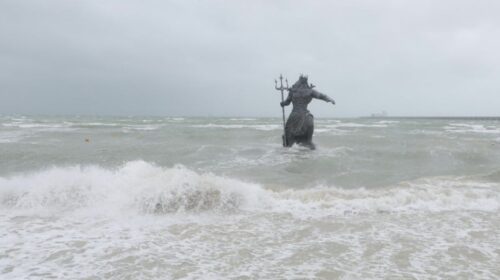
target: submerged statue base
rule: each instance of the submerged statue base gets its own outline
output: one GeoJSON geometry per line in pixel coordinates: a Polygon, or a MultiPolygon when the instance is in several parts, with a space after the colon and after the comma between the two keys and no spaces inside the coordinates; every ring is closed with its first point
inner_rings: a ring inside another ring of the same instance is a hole
{"type": "Polygon", "coordinates": [[[288,97],[281,104],[281,106],[286,106],[292,103],[293,107],[292,111],[289,116],[285,126],[285,135],[283,135],[284,147],[292,147],[295,143],[315,150],[315,146],[312,140],[314,129],[314,116],[306,108],[313,98],[320,99],[335,104],[334,100],[328,96],[313,89],[314,86],[308,84],[308,78],[301,75],[296,83],[292,87],[288,89],[289,91],[288,97]]]}

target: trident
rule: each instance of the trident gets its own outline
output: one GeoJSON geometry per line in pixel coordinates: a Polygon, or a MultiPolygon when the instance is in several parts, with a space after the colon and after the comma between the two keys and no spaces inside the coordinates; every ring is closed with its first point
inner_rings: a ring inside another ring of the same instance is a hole
{"type": "MultiPolygon", "coordinates": [[[[285,80],[286,84],[286,87],[283,86],[283,77],[280,73],[280,78],[279,76],[280,82],[280,87],[278,87],[276,78],[275,81],[275,89],[281,91],[281,97],[282,103],[284,100],[284,90],[289,90],[288,82],[286,78],[285,80]]],[[[286,147],[287,145],[285,122],[285,109],[286,108],[282,107],[283,126],[283,132],[284,130],[283,139],[283,146],[286,147]]]]}

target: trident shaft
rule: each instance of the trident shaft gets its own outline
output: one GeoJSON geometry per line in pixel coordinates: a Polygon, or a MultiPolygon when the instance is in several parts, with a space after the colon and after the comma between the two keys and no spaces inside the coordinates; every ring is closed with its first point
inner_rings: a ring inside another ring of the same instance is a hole
{"type": "MultiPolygon", "coordinates": [[[[286,84],[286,87],[284,87],[283,82],[283,77],[280,73],[280,78],[279,76],[280,82],[280,87],[278,87],[277,81],[275,78],[275,89],[281,91],[281,97],[282,103],[284,100],[284,92],[285,90],[289,90],[288,82],[286,78],[285,80],[286,84]]],[[[287,146],[286,131],[285,113],[285,109],[286,108],[282,107],[283,127],[283,146],[285,147],[287,146]]]]}

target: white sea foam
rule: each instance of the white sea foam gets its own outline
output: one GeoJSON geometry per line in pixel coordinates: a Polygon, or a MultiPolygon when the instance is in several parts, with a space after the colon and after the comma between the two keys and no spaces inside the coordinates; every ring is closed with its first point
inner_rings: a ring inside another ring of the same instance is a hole
{"type": "Polygon", "coordinates": [[[500,192],[497,184],[476,182],[458,178],[435,178],[403,183],[395,187],[380,189],[354,189],[350,190],[334,187],[320,187],[312,189],[296,190],[290,189],[279,192],[263,188],[259,185],[209,174],[200,174],[180,166],[172,168],[163,168],[141,161],[133,161],[117,169],[107,169],[96,166],[55,167],[47,170],[6,178],[0,178],[0,201],[2,206],[17,209],[45,209],[72,210],[82,208],[101,208],[109,212],[131,211],[139,213],[170,213],[192,211],[255,211],[288,212],[299,217],[321,217],[325,216],[364,213],[421,211],[432,212],[459,210],[498,211],[500,204],[500,192]]]}
{"type": "Polygon", "coordinates": [[[19,117],[11,117],[10,120],[15,121],[21,122],[28,121],[32,121],[32,119],[26,117],[26,116],[23,116],[19,117]]]}
{"type": "Polygon", "coordinates": [[[3,206],[7,206],[16,209],[44,209],[71,210],[88,207],[93,208],[98,207],[111,211],[135,210],[139,212],[165,212],[243,209],[261,201],[255,197],[264,192],[259,186],[209,174],[200,175],[183,167],[177,167],[165,169],[140,161],[126,163],[123,167],[115,170],[92,166],[55,167],[47,170],[8,178],[0,178],[0,200],[3,206]]]}
{"type": "Polygon", "coordinates": [[[164,119],[167,121],[170,122],[181,122],[185,120],[185,118],[181,117],[169,117],[164,119]]]}
{"type": "Polygon", "coordinates": [[[196,125],[191,125],[191,127],[200,128],[213,128],[234,129],[252,129],[266,131],[274,130],[283,129],[282,126],[275,124],[252,124],[254,125],[248,124],[249,125],[243,124],[218,124],[208,123],[210,124],[196,125]]]}
{"type": "Polygon", "coordinates": [[[348,189],[325,187],[303,190],[287,190],[281,194],[281,198],[295,199],[307,205],[315,205],[319,209],[313,208],[316,215],[323,216],[356,213],[383,213],[406,212],[432,212],[466,210],[472,210],[494,212],[500,210],[500,189],[498,184],[469,181],[465,181],[458,179],[434,178],[402,183],[395,187],[379,189],[348,189]]]}
{"type": "Polygon", "coordinates": [[[343,129],[336,125],[328,125],[322,124],[324,125],[317,125],[314,130],[315,133],[328,133],[337,135],[341,135],[345,134],[349,132],[349,130],[343,129]]]}
{"type": "Polygon", "coordinates": [[[31,123],[17,122],[13,122],[11,123],[4,123],[3,125],[7,127],[13,127],[30,129],[35,128],[63,128],[68,127],[68,125],[61,123],[31,123]]]}
{"type": "Polygon", "coordinates": [[[327,123],[319,123],[315,129],[315,132],[322,133],[329,132],[327,133],[338,134],[343,134],[355,131],[356,129],[365,128],[384,128],[388,127],[388,124],[384,123],[377,123],[367,124],[348,122],[343,122],[337,121],[339,122],[327,123]]]}
{"type": "Polygon", "coordinates": [[[329,126],[336,128],[383,128],[388,127],[388,125],[384,123],[365,124],[349,122],[344,122],[346,123],[340,122],[342,123],[339,123],[331,125],[329,126]]]}
{"type": "Polygon", "coordinates": [[[255,118],[231,118],[230,121],[254,121],[258,119],[255,118]]]}
{"type": "Polygon", "coordinates": [[[500,130],[496,127],[495,126],[491,126],[485,127],[484,125],[480,124],[458,123],[450,123],[449,125],[444,127],[445,130],[449,132],[458,133],[477,133],[496,134],[500,134],[500,130]]]}
{"type": "Polygon", "coordinates": [[[31,133],[26,131],[0,131],[0,143],[15,143],[21,141],[25,138],[31,135],[31,133]]]}
{"type": "Polygon", "coordinates": [[[26,131],[41,132],[63,132],[72,131],[76,129],[72,128],[70,124],[66,122],[56,123],[44,123],[16,122],[12,122],[10,123],[4,123],[3,126],[15,129],[18,129],[26,131]]]}
{"type": "Polygon", "coordinates": [[[109,123],[97,122],[79,122],[77,123],[71,123],[72,126],[97,127],[112,127],[121,126],[121,124],[117,123],[107,122],[109,123]]]}
{"type": "Polygon", "coordinates": [[[376,122],[379,124],[395,124],[400,123],[400,121],[390,120],[383,120],[381,121],[376,122]]]}
{"type": "Polygon", "coordinates": [[[315,128],[314,131],[316,133],[322,133],[329,132],[333,131],[331,129],[323,128],[315,128]]]}
{"type": "Polygon", "coordinates": [[[466,272],[472,278],[495,278],[498,262],[497,227],[493,222],[499,211],[500,193],[498,184],[457,177],[441,177],[420,179],[381,189],[346,189],[324,185],[311,189],[275,191],[260,185],[206,173],[201,174],[181,166],[166,168],[142,161],[133,161],[115,169],[92,166],[58,167],[0,178],[0,278],[12,279],[39,278],[103,278],[107,279],[140,278],[259,278],[263,279],[286,278],[425,278],[432,274],[439,278],[466,272]]]}
{"type": "Polygon", "coordinates": [[[124,126],[123,130],[126,132],[130,131],[131,130],[137,130],[148,131],[157,130],[164,126],[160,124],[154,124],[156,125],[151,124],[149,125],[128,125],[124,126]]]}
{"type": "Polygon", "coordinates": [[[408,131],[407,134],[414,135],[425,135],[436,136],[444,134],[444,132],[442,131],[426,129],[414,129],[408,131]]]}

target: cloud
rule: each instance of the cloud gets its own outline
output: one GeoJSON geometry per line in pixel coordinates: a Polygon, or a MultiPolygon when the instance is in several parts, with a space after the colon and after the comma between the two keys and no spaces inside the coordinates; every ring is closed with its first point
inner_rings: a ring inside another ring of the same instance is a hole
{"type": "Polygon", "coordinates": [[[282,73],[294,81],[300,73],[306,73],[319,90],[333,97],[339,105],[333,109],[317,100],[311,107],[316,116],[358,116],[386,110],[393,115],[496,115],[500,106],[500,53],[500,20],[495,13],[500,6],[496,1],[312,1],[54,1],[7,1],[0,2],[0,113],[210,115],[279,116],[279,96],[273,88],[275,78],[282,73]]]}

